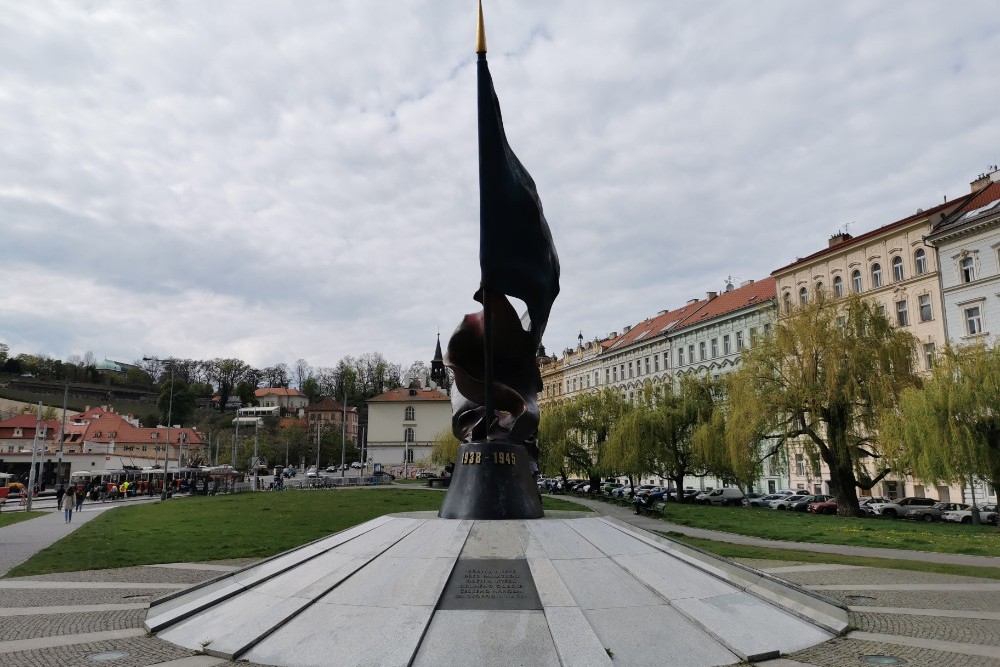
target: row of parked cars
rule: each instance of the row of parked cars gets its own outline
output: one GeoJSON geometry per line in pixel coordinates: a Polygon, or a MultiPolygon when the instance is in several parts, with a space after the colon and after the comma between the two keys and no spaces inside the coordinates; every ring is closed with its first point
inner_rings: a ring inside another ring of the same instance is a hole
{"type": "MultiPolygon", "coordinates": [[[[683,490],[684,498],[699,504],[769,508],[780,511],[793,511],[831,515],[837,513],[837,501],[830,495],[797,493],[791,490],[784,490],[772,494],[756,493],[743,494],[738,488],[726,487],[704,491],[688,488],[683,490]]],[[[892,500],[887,498],[866,496],[859,499],[860,508],[868,517],[903,518],[928,522],[943,521],[968,524],[972,522],[972,506],[966,503],[940,502],[930,498],[908,497],[892,500]]],[[[632,497],[640,500],[647,505],[659,501],[671,501],[676,499],[677,489],[647,484],[633,487],[615,482],[605,482],[600,489],[601,493],[614,497],[632,497]]],[[[980,522],[986,524],[997,524],[1000,515],[996,502],[979,505],[980,522]]],[[[566,490],[585,493],[590,491],[590,480],[569,480],[566,490]]],[[[550,480],[549,489],[554,484],[561,484],[561,480],[550,480]]],[[[543,479],[539,485],[547,483],[543,479]]]]}

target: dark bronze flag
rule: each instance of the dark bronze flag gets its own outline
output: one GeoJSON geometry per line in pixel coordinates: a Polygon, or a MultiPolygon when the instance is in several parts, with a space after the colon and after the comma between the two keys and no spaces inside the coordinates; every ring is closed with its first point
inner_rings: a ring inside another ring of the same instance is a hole
{"type": "Polygon", "coordinates": [[[478,112],[480,195],[480,259],[483,287],[489,293],[500,293],[521,299],[526,304],[531,323],[529,329],[536,346],[540,342],[554,301],[559,291],[559,261],[533,180],[508,145],[504,132],[500,108],[483,49],[478,55],[478,112]]]}

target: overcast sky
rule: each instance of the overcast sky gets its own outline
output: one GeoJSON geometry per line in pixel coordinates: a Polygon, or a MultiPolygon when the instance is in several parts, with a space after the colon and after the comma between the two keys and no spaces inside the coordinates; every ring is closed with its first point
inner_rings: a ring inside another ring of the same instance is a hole
{"type": "MultiPolygon", "coordinates": [[[[478,310],[478,194],[475,113],[475,0],[306,1],[7,1],[0,3],[0,339],[14,352],[130,361],[145,355],[197,358],[238,357],[258,367],[304,358],[314,366],[333,365],[340,357],[375,351],[404,366],[431,357],[438,330],[445,341],[465,313],[478,310]]],[[[489,60],[511,145],[536,182],[562,263],[562,288],[543,341],[550,353],[574,344],[579,331],[589,340],[724,287],[726,278],[755,279],[820,248],[845,225],[856,235],[967,192],[968,182],[1000,160],[1000,17],[995,2],[905,2],[484,0],[489,60]]]]}

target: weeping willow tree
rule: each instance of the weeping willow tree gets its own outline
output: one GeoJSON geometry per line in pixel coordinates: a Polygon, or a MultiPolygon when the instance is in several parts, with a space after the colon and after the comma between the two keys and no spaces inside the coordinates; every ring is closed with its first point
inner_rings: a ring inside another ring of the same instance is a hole
{"type": "Polygon", "coordinates": [[[704,463],[694,443],[696,431],[709,420],[712,413],[714,384],[711,379],[684,376],[677,387],[667,386],[654,389],[647,387],[636,406],[624,414],[612,432],[606,448],[605,463],[610,467],[631,475],[652,473],[672,481],[677,491],[677,500],[683,500],[683,483],[686,475],[704,473],[704,463]]]}
{"type": "Polygon", "coordinates": [[[766,424],[750,411],[735,411],[730,408],[729,394],[746,395],[750,388],[742,387],[733,388],[734,384],[749,381],[749,375],[736,373],[724,377],[719,383],[713,395],[715,402],[710,418],[699,426],[694,435],[695,450],[709,474],[733,483],[745,493],[764,475],[766,463],[770,460],[783,461],[785,455],[784,436],[771,434],[763,430],[766,424]]]}
{"type": "Polygon", "coordinates": [[[892,325],[871,302],[854,295],[844,300],[817,299],[798,308],[776,325],[772,335],[759,339],[743,354],[742,364],[728,389],[727,424],[738,424],[742,434],[773,434],[787,442],[795,438],[802,443],[808,455],[818,454],[828,468],[831,493],[837,498],[839,514],[859,516],[857,489],[870,489],[889,472],[877,432],[882,415],[896,407],[901,390],[918,383],[914,370],[915,339],[909,333],[892,325]]]}
{"type": "Polygon", "coordinates": [[[540,469],[550,474],[557,471],[565,478],[567,472],[585,474],[591,482],[591,488],[596,489],[599,485],[601,474],[612,471],[605,461],[605,446],[614,426],[629,410],[629,405],[619,393],[608,388],[600,392],[582,395],[564,403],[548,406],[543,410],[538,432],[540,455],[540,469]]]}
{"type": "Polygon", "coordinates": [[[948,348],[936,359],[932,374],[920,388],[910,387],[902,393],[898,411],[884,415],[882,426],[883,437],[894,444],[892,451],[896,465],[922,480],[938,483],[957,483],[973,485],[976,479],[985,479],[996,487],[1000,482],[1000,359],[1000,351],[978,344],[959,348],[948,348]]]}
{"type": "Polygon", "coordinates": [[[431,456],[431,462],[442,467],[453,466],[456,462],[460,441],[453,433],[451,428],[446,428],[437,434],[434,439],[431,456]]]}

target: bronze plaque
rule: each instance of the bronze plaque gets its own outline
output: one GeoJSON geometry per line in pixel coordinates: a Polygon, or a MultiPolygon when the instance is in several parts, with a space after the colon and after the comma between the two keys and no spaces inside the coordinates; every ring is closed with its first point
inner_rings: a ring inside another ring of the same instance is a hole
{"type": "Polygon", "coordinates": [[[457,609],[468,610],[541,610],[542,606],[527,561],[523,559],[458,559],[442,594],[438,609],[447,610],[457,609]]]}

